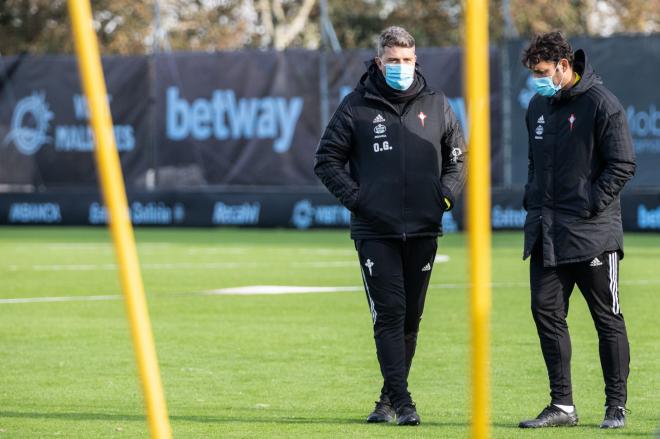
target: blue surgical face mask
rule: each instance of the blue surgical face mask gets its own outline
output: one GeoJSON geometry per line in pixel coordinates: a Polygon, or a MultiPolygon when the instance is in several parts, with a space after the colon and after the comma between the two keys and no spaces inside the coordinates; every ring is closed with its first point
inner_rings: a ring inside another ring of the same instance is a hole
{"type": "Polygon", "coordinates": [[[385,64],[385,78],[388,85],[397,90],[404,91],[408,89],[413,82],[415,73],[415,68],[414,64],[385,64]]]}
{"type": "MultiPolygon", "coordinates": [[[[545,77],[537,78],[532,78],[536,92],[541,95],[547,97],[553,96],[562,88],[563,76],[558,85],[555,85],[553,79],[553,75],[545,77]]],[[[555,71],[559,70],[559,63],[555,70],[555,71]]]]}

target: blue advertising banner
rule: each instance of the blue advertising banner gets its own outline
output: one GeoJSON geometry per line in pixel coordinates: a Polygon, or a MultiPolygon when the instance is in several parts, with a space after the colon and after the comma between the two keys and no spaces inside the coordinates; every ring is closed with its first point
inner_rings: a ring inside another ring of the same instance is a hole
{"type": "MultiPolygon", "coordinates": [[[[3,59],[0,69],[0,185],[28,185],[39,189],[69,186],[88,187],[97,185],[92,151],[94,147],[92,131],[89,126],[89,114],[86,99],[81,90],[75,58],[67,56],[48,56],[30,57],[25,56],[3,59]]],[[[105,57],[103,63],[108,92],[108,98],[114,122],[114,134],[128,186],[145,175],[149,159],[147,146],[150,140],[147,60],[143,57],[105,57]]]]}
{"type": "MultiPolygon", "coordinates": [[[[130,214],[133,224],[137,226],[182,227],[277,227],[303,230],[322,228],[348,228],[351,214],[321,187],[290,191],[275,191],[243,190],[216,192],[204,191],[132,191],[128,193],[130,214]]],[[[80,225],[103,226],[108,221],[107,211],[98,192],[94,190],[80,191],[53,191],[45,193],[0,193],[0,225],[80,225]]],[[[621,197],[623,227],[625,231],[660,232],[660,193],[653,191],[625,190],[621,197]]],[[[492,191],[491,219],[493,230],[522,230],[526,215],[521,205],[522,190],[501,189],[492,191]]],[[[464,230],[464,203],[458,203],[455,209],[444,213],[441,219],[444,233],[451,233],[464,230]]]]}
{"type": "MultiPolygon", "coordinates": [[[[159,54],[153,57],[105,57],[103,63],[115,128],[114,132],[128,188],[151,188],[166,189],[241,186],[320,186],[313,172],[314,153],[323,127],[320,114],[319,52],[305,50],[257,51],[159,54]]],[[[85,97],[81,94],[75,58],[66,56],[22,57],[0,58],[0,184],[11,187],[24,186],[29,190],[56,190],[62,188],[96,186],[96,175],[92,154],[93,144],[85,97]]],[[[462,95],[461,50],[457,48],[419,48],[418,61],[430,87],[446,94],[459,120],[467,128],[466,108],[462,95]]],[[[365,63],[375,57],[371,50],[354,50],[328,55],[329,109],[330,114],[345,95],[354,89],[366,69],[365,63]]],[[[495,185],[501,181],[502,153],[499,131],[501,124],[498,53],[491,54],[492,174],[495,185]]]]}

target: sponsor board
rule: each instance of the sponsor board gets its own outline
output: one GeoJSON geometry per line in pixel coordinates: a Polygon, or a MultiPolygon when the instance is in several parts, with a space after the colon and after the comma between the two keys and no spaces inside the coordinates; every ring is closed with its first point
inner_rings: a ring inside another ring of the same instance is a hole
{"type": "Polygon", "coordinates": [[[296,229],[307,229],[320,226],[327,227],[344,227],[350,225],[350,211],[339,204],[325,204],[315,205],[308,199],[303,199],[295,203],[292,210],[291,223],[296,229]]]}
{"type": "Polygon", "coordinates": [[[497,204],[492,206],[491,220],[493,229],[522,229],[524,225],[527,213],[523,208],[513,208],[509,206],[504,206],[497,204]]]}
{"type": "Polygon", "coordinates": [[[57,202],[46,202],[42,203],[32,202],[19,202],[11,204],[7,221],[10,224],[58,224],[62,223],[62,216],[60,206],[57,202]]]}
{"type": "Polygon", "coordinates": [[[653,208],[648,208],[645,204],[640,204],[637,208],[637,225],[640,230],[660,230],[660,205],[653,208]]]}
{"type": "Polygon", "coordinates": [[[269,96],[254,98],[237,98],[233,89],[217,89],[212,92],[210,98],[197,98],[190,102],[182,96],[179,87],[171,86],[166,89],[166,138],[173,141],[183,141],[190,139],[201,141],[212,139],[218,140],[263,139],[273,140],[272,147],[274,152],[283,153],[289,150],[304,104],[303,97],[288,98],[269,96]]]}
{"type": "Polygon", "coordinates": [[[261,203],[257,202],[247,202],[239,204],[229,204],[222,202],[216,202],[214,205],[211,223],[214,225],[238,225],[242,226],[249,225],[258,225],[259,223],[261,210],[261,203]]]}
{"type": "MultiPolygon", "coordinates": [[[[175,203],[172,207],[163,202],[148,202],[132,201],[129,207],[129,213],[131,220],[134,225],[172,225],[184,223],[186,214],[185,207],[180,203],[175,203]]],[[[108,220],[108,212],[106,207],[98,202],[94,202],[89,205],[88,222],[93,225],[107,224],[108,220]]]]}
{"type": "MultiPolygon", "coordinates": [[[[16,150],[25,155],[35,155],[44,145],[51,145],[57,152],[91,152],[94,148],[94,135],[89,123],[89,111],[86,99],[83,95],[74,94],[71,99],[71,109],[64,109],[74,115],[79,124],[54,124],[51,128],[51,122],[57,119],[57,115],[51,108],[47,100],[46,91],[34,91],[17,101],[12,114],[10,130],[2,143],[15,146],[16,150]]],[[[136,144],[133,125],[114,124],[113,130],[118,151],[130,151],[134,149],[136,144]]],[[[108,103],[112,102],[112,95],[107,95],[108,103]]]]}

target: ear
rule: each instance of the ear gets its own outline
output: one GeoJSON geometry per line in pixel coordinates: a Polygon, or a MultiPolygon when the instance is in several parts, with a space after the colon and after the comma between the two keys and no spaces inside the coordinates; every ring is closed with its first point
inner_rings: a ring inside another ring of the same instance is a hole
{"type": "Polygon", "coordinates": [[[377,66],[382,73],[385,74],[385,66],[382,61],[379,57],[375,57],[375,61],[377,65],[377,66]]]}

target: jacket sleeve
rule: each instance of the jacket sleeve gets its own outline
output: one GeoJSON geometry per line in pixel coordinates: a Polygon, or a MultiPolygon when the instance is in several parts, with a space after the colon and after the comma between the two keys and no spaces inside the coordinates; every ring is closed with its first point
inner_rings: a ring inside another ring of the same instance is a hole
{"type": "Polygon", "coordinates": [[[605,165],[601,173],[592,186],[591,195],[591,208],[593,214],[597,214],[605,210],[616,198],[628,180],[632,178],[636,170],[634,150],[630,133],[628,127],[624,109],[618,101],[613,102],[608,100],[606,105],[601,106],[596,116],[595,133],[596,148],[605,165]]]}
{"type": "Polygon", "coordinates": [[[352,147],[352,116],[350,112],[349,96],[347,95],[336,110],[322,135],[316,151],[314,169],[315,173],[328,190],[349,210],[354,211],[357,207],[359,188],[357,183],[346,170],[346,164],[349,158],[352,147]]]}
{"type": "Polygon", "coordinates": [[[446,97],[444,97],[444,114],[445,132],[441,140],[442,165],[441,174],[441,184],[443,192],[443,196],[448,198],[452,206],[456,205],[454,204],[464,185],[467,171],[466,166],[467,149],[461,126],[446,97]]]}

